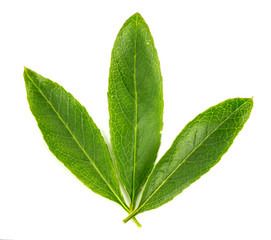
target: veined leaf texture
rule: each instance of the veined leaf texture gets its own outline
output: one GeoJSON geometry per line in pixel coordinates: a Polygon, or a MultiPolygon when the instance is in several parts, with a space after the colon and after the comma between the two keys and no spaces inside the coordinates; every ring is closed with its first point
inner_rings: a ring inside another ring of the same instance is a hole
{"type": "Polygon", "coordinates": [[[108,148],[99,130],[83,106],[69,93],[62,87],[56,83],[36,73],[29,69],[25,68],[24,76],[27,92],[27,97],[32,113],[35,117],[44,139],[52,153],[82,182],[93,191],[121,205],[125,210],[129,212],[128,208],[121,193],[119,184],[113,164],[108,148]]]}
{"type": "Polygon", "coordinates": [[[131,208],[133,209],[137,197],[144,183],[154,164],[160,144],[161,133],[163,122],[162,117],[163,111],[162,79],[158,57],[150,31],[147,25],[143,19],[139,14],[135,14],[125,22],[118,35],[115,42],[112,53],[109,81],[108,99],[110,119],[110,130],[112,147],[119,176],[131,200],[131,208]]]}
{"type": "Polygon", "coordinates": [[[169,149],[154,167],[160,145],[163,122],[163,98],[162,79],[159,60],[149,28],[140,14],[136,13],[127,20],[119,32],[113,47],[109,75],[108,100],[110,121],[109,119],[112,152],[112,156],[98,128],[84,107],[68,92],[61,86],[25,67],[24,75],[29,105],[41,131],[44,139],[52,153],[81,181],[94,192],[119,204],[129,215],[123,222],[126,222],[132,218],[139,227],[140,225],[134,217],[138,214],[158,207],[171,200],[213,167],[227,151],[249,117],[253,106],[253,100],[249,98],[241,98],[229,99],[210,108],[200,114],[186,126],[176,138],[169,149]],[[124,194],[129,198],[129,202],[125,203],[124,194]],[[121,185],[126,190],[121,192],[121,185]],[[139,199],[139,205],[135,205],[139,199]],[[141,199],[138,198],[142,192],[141,199]]]}
{"type": "Polygon", "coordinates": [[[139,213],[156,208],[170,201],[192,183],[198,179],[207,172],[220,160],[222,156],[229,148],[249,117],[253,104],[252,99],[241,98],[227,100],[217,105],[212,107],[200,114],[185,127],[177,137],[170,148],[157,164],[153,170],[145,186],[139,206],[125,221],[139,213]]]}

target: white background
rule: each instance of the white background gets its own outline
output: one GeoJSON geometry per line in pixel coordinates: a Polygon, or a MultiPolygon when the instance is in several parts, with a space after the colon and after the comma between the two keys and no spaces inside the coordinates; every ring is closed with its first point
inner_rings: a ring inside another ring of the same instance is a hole
{"type": "Polygon", "coordinates": [[[234,0],[162,1],[122,1],[118,0],[110,1],[60,1],[0,0],[0,7],[0,210],[0,239],[32,240],[103,239],[163,239],[208,240],[271,239],[271,140],[270,88],[271,72],[271,2],[261,0],[249,1],[234,0]],[[254,108],[250,118],[228,152],[213,169],[172,201],[158,209],[137,215],[143,227],[139,230],[132,221],[123,225],[122,220],[127,215],[118,205],[93,193],[80,182],[51,154],[43,140],[40,132],[28,106],[23,77],[23,65],[61,84],[85,106],[94,120],[108,139],[107,85],[111,50],[116,36],[123,23],[135,12],[140,12],[150,28],[158,51],[163,76],[165,109],[162,142],[159,156],[163,155],[182,128],[200,112],[228,98],[254,96],[254,108]]]}

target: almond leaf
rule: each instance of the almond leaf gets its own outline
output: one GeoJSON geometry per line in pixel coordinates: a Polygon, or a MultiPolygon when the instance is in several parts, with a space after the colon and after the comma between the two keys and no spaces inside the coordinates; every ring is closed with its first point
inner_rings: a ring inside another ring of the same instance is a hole
{"type": "Polygon", "coordinates": [[[27,93],[27,97],[31,111],[34,116],[43,135],[44,139],[52,153],[82,182],[89,188],[96,193],[117,203],[123,207],[128,212],[130,211],[125,202],[121,193],[118,180],[108,148],[99,130],[96,125],[88,114],[86,110],[75,98],[62,87],[56,83],[40,75],[29,69],[25,68],[24,75],[27,93]]]}
{"type": "Polygon", "coordinates": [[[163,112],[163,102],[162,79],[159,60],[149,28],[140,14],[136,13],[125,22],[116,39],[112,52],[109,82],[108,98],[110,119],[110,129],[112,148],[119,176],[131,200],[131,209],[134,209],[135,201],[146,180],[146,179],[153,167],[160,144],[161,133],[163,122],[162,118],[163,112]]]}
{"type": "Polygon", "coordinates": [[[221,159],[222,155],[226,153],[229,148],[249,117],[253,104],[253,99],[241,98],[227,100],[217,105],[212,107],[200,114],[185,127],[177,137],[170,148],[157,164],[148,179],[141,198],[138,208],[123,221],[127,222],[130,218],[135,216],[140,213],[156,208],[166,203],[171,200],[177,195],[207,172],[221,159]]]}

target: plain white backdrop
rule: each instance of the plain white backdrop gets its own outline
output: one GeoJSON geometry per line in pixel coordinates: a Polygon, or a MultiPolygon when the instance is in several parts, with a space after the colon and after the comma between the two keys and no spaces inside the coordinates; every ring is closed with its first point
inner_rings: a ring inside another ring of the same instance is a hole
{"type": "Polygon", "coordinates": [[[271,58],[271,2],[267,0],[236,0],[220,1],[216,0],[168,1],[127,1],[54,0],[40,1],[0,0],[0,198],[0,239],[29,240],[110,239],[161,239],[210,240],[271,239],[271,151],[271,112],[270,104],[271,58]],[[182,128],[200,112],[228,98],[254,96],[254,108],[248,121],[228,152],[214,168],[172,201],[157,209],[138,215],[138,219],[143,226],[140,230],[131,222],[123,224],[126,213],[116,204],[92,192],[74,177],[49,151],[28,106],[23,77],[23,66],[27,67],[60,84],[84,105],[105,136],[109,138],[107,102],[107,89],[111,50],[116,36],[123,23],[135,12],[139,12],[150,27],[160,59],[164,89],[164,126],[159,157],[163,155],[182,128]]]}

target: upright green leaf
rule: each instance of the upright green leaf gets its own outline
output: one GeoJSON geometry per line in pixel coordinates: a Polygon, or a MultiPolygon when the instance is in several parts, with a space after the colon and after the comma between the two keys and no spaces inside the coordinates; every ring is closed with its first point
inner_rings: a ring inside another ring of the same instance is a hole
{"type": "Polygon", "coordinates": [[[46,142],[51,151],[77,178],[93,191],[119,204],[127,211],[127,208],[120,190],[118,181],[109,152],[108,148],[99,130],[83,106],[69,93],[56,83],[37,74],[29,69],[25,68],[24,76],[27,92],[27,96],[30,108],[36,120],[46,142]]]}
{"type": "Polygon", "coordinates": [[[176,138],[171,147],[154,168],[145,186],[139,206],[133,213],[124,220],[126,222],[132,217],[142,212],[156,208],[170,201],[192,183],[198,179],[219,161],[224,153],[229,149],[234,139],[242,128],[249,117],[253,104],[253,99],[237,98],[235,99],[230,99],[210,108],[198,116],[188,124],[176,138]]]}
{"type": "Polygon", "coordinates": [[[131,209],[133,209],[135,200],[154,164],[160,144],[162,126],[163,104],[162,79],[159,60],[149,28],[140,14],[136,13],[125,22],[116,39],[112,52],[111,65],[110,69],[108,98],[110,119],[110,130],[112,147],[119,176],[131,199],[131,209]]]}

